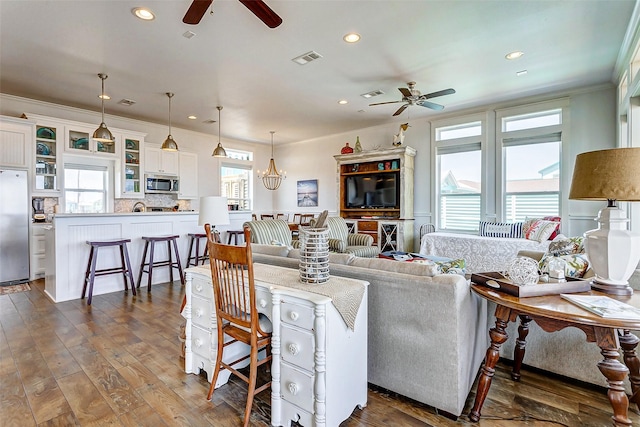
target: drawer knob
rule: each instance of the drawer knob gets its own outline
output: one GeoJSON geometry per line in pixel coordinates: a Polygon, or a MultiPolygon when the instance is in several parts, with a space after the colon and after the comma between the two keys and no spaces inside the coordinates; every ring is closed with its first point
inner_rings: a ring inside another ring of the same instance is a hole
{"type": "Polygon", "coordinates": [[[203,310],[200,308],[198,308],[197,310],[196,308],[195,315],[198,317],[202,317],[203,313],[203,310]]]}
{"type": "Polygon", "coordinates": [[[295,356],[296,355],[298,354],[300,350],[298,345],[294,343],[290,344],[289,343],[288,349],[291,354],[295,356]]]}
{"type": "Polygon", "coordinates": [[[295,321],[299,318],[299,314],[297,312],[293,311],[291,312],[290,312],[289,316],[291,320],[295,321]]]}
{"type": "Polygon", "coordinates": [[[197,285],[196,283],[195,289],[199,292],[200,292],[204,289],[203,288],[202,284],[198,283],[197,285]]]}
{"type": "Polygon", "coordinates": [[[291,381],[288,385],[288,389],[291,394],[296,396],[299,390],[299,389],[298,385],[292,382],[291,381]]]}
{"type": "Polygon", "coordinates": [[[259,304],[261,308],[265,308],[267,305],[267,301],[264,299],[260,299],[259,302],[259,304]]]}
{"type": "Polygon", "coordinates": [[[202,340],[199,338],[198,337],[195,341],[195,346],[197,347],[201,347],[202,345],[202,340]]]}

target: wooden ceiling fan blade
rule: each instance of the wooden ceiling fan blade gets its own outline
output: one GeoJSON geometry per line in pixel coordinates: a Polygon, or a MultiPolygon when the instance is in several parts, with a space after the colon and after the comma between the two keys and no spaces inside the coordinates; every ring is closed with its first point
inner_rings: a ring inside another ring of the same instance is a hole
{"type": "Polygon", "coordinates": [[[444,106],[428,101],[425,100],[421,102],[418,105],[435,110],[443,110],[444,108],[444,106]]]}
{"type": "Polygon", "coordinates": [[[410,104],[405,104],[399,108],[393,115],[393,116],[397,116],[401,114],[409,105],[410,104]]]}
{"type": "Polygon", "coordinates": [[[374,106],[379,105],[390,104],[404,102],[403,100],[398,100],[400,101],[392,101],[386,102],[374,103],[368,105],[370,106],[374,106]]]}
{"type": "Polygon", "coordinates": [[[446,95],[455,94],[456,92],[454,89],[451,88],[447,89],[431,93],[422,96],[426,99],[442,96],[446,95]]]}
{"type": "Polygon", "coordinates": [[[195,25],[199,23],[210,6],[214,0],[193,0],[193,1],[183,18],[183,23],[193,25],[195,25]]]}
{"type": "Polygon", "coordinates": [[[263,22],[270,28],[276,28],[283,22],[281,17],[275,13],[272,9],[261,0],[238,0],[246,7],[257,17],[263,22]]]}
{"type": "Polygon", "coordinates": [[[398,88],[398,90],[402,93],[404,97],[408,98],[412,96],[412,95],[411,91],[407,88],[398,88]]]}

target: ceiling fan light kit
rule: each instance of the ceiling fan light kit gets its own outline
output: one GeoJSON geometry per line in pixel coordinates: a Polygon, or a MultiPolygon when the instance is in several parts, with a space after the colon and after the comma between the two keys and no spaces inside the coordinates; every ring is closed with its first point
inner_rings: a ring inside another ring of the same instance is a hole
{"type": "Polygon", "coordinates": [[[267,170],[263,171],[262,175],[258,169],[257,174],[260,179],[261,179],[265,187],[269,190],[277,190],[281,184],[282,180],[286,178],[286,172],[281,170],[278,172],[275,162],[273,154],[273,136],[276,131],[270,131],[271,135],[271,156],[267,170]]]}
{"type": "Polygon", "coordinates": [[[402,93],[403,97],[400,101],[393,101],[368,104],[371,106],[404,102],[405,104],[400,107],[392,116],[399,116],[407,107],[416,105],[432,109],[438,111],[444,109],[443,105],[438,104],[428,101],[428,99],[446,95],[455,94],[455,90],[451,88],[438,91],[423,95],[419,90],[415,89],[416,82],[412,81],[407,83],[408,88],[397,88],[402,93]]]}
{"type": "Polygon", "coordinates": [[[105,143],[113,143],[114,139],[112,134],[107,127],[104,120],[104,102],[105,98],[104,85],[104,81],[109,77],[105,74],[99,73],[98,76],[102,82],[101,100],[102,110],[102,118],[101,123],[97,129],[93,132],[92,139],[97,141],[105,143]]]}
{"type": "Polygon", "coordinates": [[[214,150],[212,154],[213,157],[227,157],[226,151],[225,150],[221,144],[220,140],[221,136],[221,111],[223,107],[221,106],[217,106],[218,114],[218,129],[219,127],[218,136],[218,144],[216,148],[214,150]]]}
{"type": "Polygon", "coordinates": [[[169,99],[169,133],[167,137],[163,143],[160,149],[167,151],[178,151],[178,146],[172,136],[171,131],[171,98],[175,95],[168,91],[166,94],[169,99]]]}

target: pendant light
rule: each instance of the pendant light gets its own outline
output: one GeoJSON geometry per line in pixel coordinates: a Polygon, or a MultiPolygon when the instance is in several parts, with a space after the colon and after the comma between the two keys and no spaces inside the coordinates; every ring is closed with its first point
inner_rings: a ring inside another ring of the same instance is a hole
{"type": "MultiPolygon", "coordinates": [[[[277,190],[279,187],[283,179],[286,179],[286,173],[281,170],[278,172],[273,156],[273,138],[275,131],[270,131],[271,135],[271,157],[269,163],[268,169],[262,173],[261,179],[265,187],[269,190],[277,190]]],[[[260,175],[260,171],[258,169],[257,173],[260,175]]]]}
{"type": "Polygon", "coordinates": [[[114,139],[112,134],[107,127],[104,121],[104,102],[105,96],[104,85],[104,81],[109,77],[105,74],[99,73],[98,76],[102,81],[102,91],[100,97],[102,101],[102,119],[101,123],[98,128],[94,132],[92,138],[97,141],[105,143],[113,143],[114,139]]]}
{"type": "Polygon", "coordinates": [[[213,157],[227,157],[226,151],[225,150],[221,144],[220,139],[221,131],[220,133],[221,125],[221,119],[220,121],[221,114],[221,110],[224,108],[221,106],[217,106],[218,114],[219,118],[218,121],[219,128],[218,137],[218,144],[216,148],[214,150],[212,154],[213,157]]]}
{"type": "Polygon", "coordinates": [[[163,143],[160,149],[167,151],[178,151],[178,146],[172,136],[171,131],[171,99],[174,95],[174,93],[168,92],[166,94],[169,99],[169,133],[167,137],[163,143]]]}

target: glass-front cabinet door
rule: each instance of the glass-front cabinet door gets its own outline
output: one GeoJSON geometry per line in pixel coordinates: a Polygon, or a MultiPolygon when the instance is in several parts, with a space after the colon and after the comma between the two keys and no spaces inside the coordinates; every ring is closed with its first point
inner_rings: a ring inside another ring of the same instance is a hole
{"type": "Polygon", "coordinates": [[[120,180],[119,185],[116,185],[116,198],[144,198],[144,194],[143,181],[144,177],[143,158],[143,152],[145,134],[138,134],[132,132],[116,136],[116,140],[122,145],[123,154],[117,164],[122,166],[116,168],[116,176],[120,175],[120,180]]]}
{"type": "Polygon", "coordinates": [[[35,176],[34,191],[42,191],[46,192],[53,191],[59,191],[58,173],[59,145],[58,141],[61,128],[57,126],[36,125],[36,137],[35,176]]]}
{"type": "Polygon", "coordinates": [[[95,129],[79,126],[66,126],[66,133],[65,150],[69,152],[73,152],[77,154],[97,154],[107,156],[116,156],[118,152],[117,147],[117,142],[115,139],[111,142],[102,142],[94,140],[91,138],[95,129]]]}

